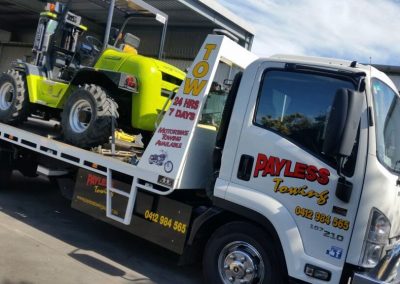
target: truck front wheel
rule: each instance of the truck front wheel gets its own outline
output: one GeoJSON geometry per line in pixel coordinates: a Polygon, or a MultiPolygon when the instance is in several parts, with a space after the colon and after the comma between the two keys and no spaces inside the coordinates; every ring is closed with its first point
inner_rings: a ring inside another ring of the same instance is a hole
{"type": "Polygon", "coordinates": [[[20,72],[16,70],[11,69],[0,77],[0,120],[1,122],[15,125],[25,121],[28,116],[28,109],[29,101],[27,89],[24,75],[20,72]]]}
{"type": "Polygon", "coordinates": [[[108,97],[104,89],[98,86],[91,84],[78,88],[68,99],[64,107],[61,124],[63,131],[64,139],[66,142],[79,147],[88,148],[101,145],[107,142],[112,133],[111,134],[113,120],[118,118],[117,105],[110,97],[108,97]]]}
{"type": "Polygon", "coordinates": [[[203,258],[203,267],[206,283],[221,283],[225,284],[238,283],[258,284],[273,283],[283,283],[284,276],[279,272],[283,270],[279,265],[277,254],[273,246],[273,242],[266,237],[266,233],[257,227],[244,222],[232,222],[221,227],[211,237],[206,246],[203,258]]]}

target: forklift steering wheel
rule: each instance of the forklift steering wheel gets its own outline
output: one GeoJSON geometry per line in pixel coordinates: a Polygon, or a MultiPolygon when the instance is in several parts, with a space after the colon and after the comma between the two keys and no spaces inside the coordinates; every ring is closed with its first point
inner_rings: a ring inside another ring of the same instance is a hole
{"type": "Polygon", "coordinates": [[[95,37],[93,36],[86,36],[85,38],[87,43],[92,46],[93,50],[93,55],[95,56],[101,52],[103,44],[102,43],[102,42],[95,37]]]}

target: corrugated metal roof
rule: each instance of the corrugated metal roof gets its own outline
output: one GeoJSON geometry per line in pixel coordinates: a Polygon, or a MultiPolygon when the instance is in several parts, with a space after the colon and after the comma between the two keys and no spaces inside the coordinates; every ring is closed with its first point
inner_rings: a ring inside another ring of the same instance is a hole
{"type": "MultiPolygon", "coordinates": [[[[213,0],[145,0],[143,1],[155,7],[169,16],[169,26],[180,26],[189,29],[192,27],[215,28],[221,28],[226,29],[240,38],[251,41],[254,34],[253,29],[241,19],[233,14],[213,0]]],[[[37,14],[43,9],[44,3],[40,0],[0,0],[0,29],[11,30],[22,30],[36,25],[37,19],[37,14]]],[[[71,10],[72,10],[95,23],[102,25],[106,22],[107,16],[107,12],[104,7],[106,0],[72,0],[71,10]]],[[[115,19],[122,23],[124,14],[117,10],[115,19]]],[[[129,1],[125,0],[119,0],[116,2],[123,3],[126,7],[129,1]]],[[[151,25],[152,21],[142,21],[142,25],[151,25]]],[[[61,2],[66,2],[66,0],[62,0],[61,2]]]]}
{"type": "MultiPolygon", "coordinates": [[[[141,0],[168,15],[168,28],[163,57],[169,59],[187,63],[194,59],[207,34],[212,33],[213,29],[226,29],[240,39],[240,44],[247,47],[251,46],[253,35],[251,28],[218,4],[213,0],[141,0]]],[[[39,16],[45,5],[44,0],[0,0],[0,29],[12,32],[11,41],[32,43],[39,16]]],[[[103,36],[108,14],[108,4],[110,0],[71,0],[71,11],[83,17],[83,24],[89,27],[88,34],[99,38],[103,36]]],[[[153,19],[140,18],[130,22],[128,28],[129,32],[141,38],[140,53],[147,56],[157,57],[162,25],[153,19]]],[[[125,19],[127,8],[130,0],[116,0],[120,8],[114,11],[113,27],[119,28],[125,19]]],[[[64,3],[68,0],[58,0],[64,3]]],[[[138,7],[130,6],[136,10],[138,7]]],[[[184,67],[185,63],[178,65],[184,67]]]]}
{"type": "Polygon", "coordinates": [[[253,27],[243,19],[224,7],[214,0],[198,0],[201,2],[205,5],[209,7],[212,11],[214,11],[224,18],[229,19],[238,26],[252,34],[255,35],[255,31],[254,27],[253,27]]]}

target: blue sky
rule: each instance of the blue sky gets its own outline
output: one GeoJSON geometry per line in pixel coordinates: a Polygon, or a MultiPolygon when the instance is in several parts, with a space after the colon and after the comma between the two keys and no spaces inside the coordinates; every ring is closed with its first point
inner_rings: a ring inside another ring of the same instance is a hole
{"type": "Polygon", "coordinates": [[[371,60],[376,64],[400,65],[400,0],[216,0],[223,6],[227,8],[245,20],[255,28],[256,33],[253,52],[260,56],[269,56],[275,54],[290,54],[335,57],[367,63],[371,60]]]}

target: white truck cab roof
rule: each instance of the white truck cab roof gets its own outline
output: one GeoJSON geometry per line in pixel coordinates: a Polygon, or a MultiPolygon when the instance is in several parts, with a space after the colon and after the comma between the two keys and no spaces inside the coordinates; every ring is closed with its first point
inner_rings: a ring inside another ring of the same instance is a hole
{"type": "Polygon", "coordinates": [[[276,54],[268,58],[268,60],[283,62],[288,63],[295,63],[309,65],[316,65],[325,67],[330,68],[335,68],[350,72],[364,72],[370,76],[368,77],[373,77],[378,78],[388,85],[394,90],[398,90],[394,84],[386,74],[380,71],[374,67],[370,65],[366,65],[358,63],[354,61],[332,58],[323,57],[307,56],[290,55],[282,54],[276,54]],[[350,66],[355,62],[355,67],[350,66]]]}

